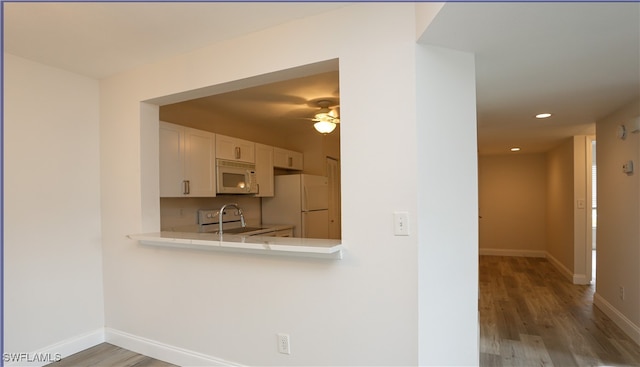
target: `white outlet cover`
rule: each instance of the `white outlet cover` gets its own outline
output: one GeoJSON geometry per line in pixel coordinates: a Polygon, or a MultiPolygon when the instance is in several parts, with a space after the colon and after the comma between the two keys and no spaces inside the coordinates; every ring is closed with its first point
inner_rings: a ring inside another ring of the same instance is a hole
{"type": "Polygon", "coordinates": [[[282,333],[278,333],[277,336],[278,349],[279,353],[286,354],[291,354],[290,345],[290,336],[287,334],[282,333]]]}

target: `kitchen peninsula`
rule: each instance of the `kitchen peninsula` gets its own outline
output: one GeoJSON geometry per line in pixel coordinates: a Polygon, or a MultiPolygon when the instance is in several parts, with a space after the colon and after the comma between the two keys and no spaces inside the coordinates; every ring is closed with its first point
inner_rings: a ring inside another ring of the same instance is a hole
{"type": "Polygon", "coordinates": [[[295,256],[330,259],[342,259],[343,246],[340,240],[282,237],[259,235],[204,233],[180,232],[158,232],[143,234],[129,235],[128,237],[144,245],[160,246],[190,249],[230,251],[234,252],[288,256],[295,256]]]}

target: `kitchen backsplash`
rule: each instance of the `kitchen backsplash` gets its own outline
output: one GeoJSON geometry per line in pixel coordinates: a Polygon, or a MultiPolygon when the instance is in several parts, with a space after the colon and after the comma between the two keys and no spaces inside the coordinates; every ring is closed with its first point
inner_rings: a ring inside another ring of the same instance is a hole
{"type": "Polygon", "coordinates": [[[248,226],[253,226],[261,224],[261,199],[253,197],[241,195],[225,195],[212,198],[160,198],[161,231],[196,231],[198,222],[197,210],[202,209],[220,209],[224,204],[233,203],[237,203],[242,209],[248,226]]]}

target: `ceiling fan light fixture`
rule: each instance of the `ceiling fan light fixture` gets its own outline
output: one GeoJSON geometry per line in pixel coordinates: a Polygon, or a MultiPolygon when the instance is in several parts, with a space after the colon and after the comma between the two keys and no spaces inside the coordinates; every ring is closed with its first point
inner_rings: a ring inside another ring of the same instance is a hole
{"type": "Polygon", "coordinates": [[[336,124],[330,121],[322,120],[315,123],[314,124],[314,128],[319,132],[323,134],[327,134],[332,132],[336,127],[336,124]]]}
{"type": "Polygon", "coordinates": [[[320,112],[315,114],[314,119],[318,121],[331,121],[332,117],[331,118],[330,112],[320,112]]]}
{"type": "Polygon", "coordinates": [[[331,101],[323,100],[317,103],[320,108],[316,113],[313,118],[314,124],[314,128],[319,132],[323,134],[328,134],[332,132],[336,128],[336,124],[340,122],[337,112],[329,107],[331,105],[331,101]]]}

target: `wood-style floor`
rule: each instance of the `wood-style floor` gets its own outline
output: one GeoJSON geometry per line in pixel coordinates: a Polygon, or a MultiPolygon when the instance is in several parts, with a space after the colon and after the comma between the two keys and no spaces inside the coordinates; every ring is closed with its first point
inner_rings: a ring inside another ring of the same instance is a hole
{"type": "Polygon", "coordinates": [[[146,356],[106,343],[102,343],[93,347],[67,357],[57,362],[48,365],[48,367],[177,367],[177,366],[146,356]]]}
{"type": "Polygon", "coordinates": [[[480,256],[480,263],[480,366],[640,366],[640,348],[593,304],[594,287],[570,284],[546,259],[539,258],[480,256]]]}

